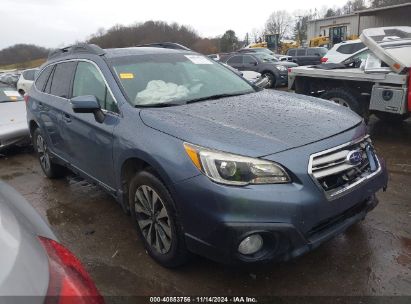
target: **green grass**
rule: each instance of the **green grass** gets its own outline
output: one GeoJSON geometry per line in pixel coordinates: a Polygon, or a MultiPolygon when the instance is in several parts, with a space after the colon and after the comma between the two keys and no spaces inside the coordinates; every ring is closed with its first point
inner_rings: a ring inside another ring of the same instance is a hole
{"type": "Polygon", "coordinates": [[[39,66],[45,62],[47,60],[44,58],[40,58],[42,59],[37,59],[29,61],[18,63],[7,65],[0,66],[0,70],[8,70],[21,69],[25,69],[34,68],[39,66]]]}

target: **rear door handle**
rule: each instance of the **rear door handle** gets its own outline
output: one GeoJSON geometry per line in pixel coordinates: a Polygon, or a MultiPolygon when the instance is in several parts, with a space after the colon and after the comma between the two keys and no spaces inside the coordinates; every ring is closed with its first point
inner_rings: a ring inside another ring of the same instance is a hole
{"type": "Polygon", "coordinates": [[[63,116],[64,121],[68,122],[67,123],[71,122],[71,116],[68,114],[64,113],[63,116]]]}

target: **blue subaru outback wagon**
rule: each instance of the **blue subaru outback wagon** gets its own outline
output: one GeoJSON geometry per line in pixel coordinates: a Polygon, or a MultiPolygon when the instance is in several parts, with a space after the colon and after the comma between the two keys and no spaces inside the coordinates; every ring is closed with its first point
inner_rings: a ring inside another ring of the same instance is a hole
{"type": "Polygon", "coordinates": [[[301,255],[340,233],[366,216],[377,204],[375,193],[387,185],[387,174],[383,160],[377,156],[362,119],[349,109],[324,100],[269,90],[260,90],[222,65],[187,49],[161,45],[104,50],[94,45],[81,44],[55,51],[41,68],[33,87],[26,97],[29,127],[42,169],[48,178],[60,177],[66,168],[101,186],[115,197],[124,210],[130,214],[149,254],[159,263],[168,267],[180,266],[191,252],[222,262],[253,262],[290,259],[301,255]]]}

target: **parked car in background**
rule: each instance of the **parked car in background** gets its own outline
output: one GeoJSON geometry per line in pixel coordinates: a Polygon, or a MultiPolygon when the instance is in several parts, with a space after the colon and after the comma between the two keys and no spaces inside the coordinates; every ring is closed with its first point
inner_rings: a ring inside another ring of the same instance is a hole
{"type": "Polygon", "coordinates": [[[243,48],[237,51],[237,52],[242,53],[263,53],[274,56],[275,54],[270,49],[261,47],[257,47],[259,48],[243,48]]]}
{"type": "Polygon", "coordinates": [[[291,56],[293,61],[294,62],[301,66],[310,65],[316,65],[321,63],[321,60],[327,52],[328,51],[326,48],[322,47],[306,47],[304,48],[292,48],[288,49],[286,54],[287,56],[291,56]]]}
{"type": "Polygon", "coordinates": [[[260,73],[252,71],[240,71],[224,63],[220,62],[221,64],[229,69],[238,75],[244,78],[251,83],[261,88],[267,88],[269,84],[269,80],[262,76],[260,73]]]}
{"type": "Polygon", "coordinates": [[[22,96],[17,92],[15,88],[5,85],[0,84],[0,150],[13,145],[21,145],[29,143],[29,130],[26,118],[26,106],[22,96]]]}
{"type": "Polygon", "coordinates": [[[340,63],[351,57],[356,54],[368,49],[360,39],[355,40],[345,41],[334,45],[324,56],[321,60],[321,62],[325,63],[340,63]]]}
{"type": "Polygon", "coordinates": [[[104,50],[94,45],[81,44],[53,52],[43,67],[28,95],[28,122],[42,170],[51,179],[62,175],[62,168],[67,167],[87,179],[101,186],[117,200],[125,211],[129,212],[149,255],[163,266],[175,267],[185,263],[189,251],[222,262],[241,262],[248,263],[272,260],[285,260],[302,255],[342,232],[365,217],[378,203],[374,193],[387,185],[387,173],[383,159],[376,155],[362,118],[349,109],[324,100],[271,90],[260,90],[213,60],[192,51],[147,47],[104,50]]]}
{"type": "Polygon", "coordinates": [[[47,224],[28,202],[10,186],[0,180],[0,295],[3,303],[21,303],[25,302],[34,303],[84,303],[99,304],[104,302],[93,281],[78,259],[66,248],[60,242],[47,224]]]}
{"type": "Polygon", "coordinates": [[[5,72],[7,73],[0,74],[0,83],[7,84],[11,86],[16,87],[18,79],[19,79],[20,75],[20,73],[18,72],[5,72]]]}
{"type": "Polygon", "coordinates": [[[17,91],[23,96],[31,87],[34,81],[35,75],[35,73],[39,70],[37,69],[30,69],[22,71],[22,72],[18,80],[17,85],[17,91]]]}
{"type": "Polygon", "coordinates": [[[208,57],[216,61],[219,61],[220,59],[220,55],[218,54],[211,54],[206,56],[208,56],[208,57]]]}
{"type": "Polygon", "coordinates": [[[273,88],[279,86],[287,85],[288,81],[288,68],[299,66],[292,62],[286,62],[280,61],[274,57],[268,54],[255,52],[257,53],[232,53],[231,56],[224,57],[224,62],[233,67],[239,70],[248,70],[258,72],[269,80],[269,87],[273,88]]]}

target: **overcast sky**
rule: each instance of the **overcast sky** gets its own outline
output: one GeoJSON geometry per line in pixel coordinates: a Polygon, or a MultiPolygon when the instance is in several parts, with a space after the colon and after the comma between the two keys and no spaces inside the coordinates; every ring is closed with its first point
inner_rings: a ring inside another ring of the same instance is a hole
{"type": "Polygon", "coordinates": [[[319,9],[324,6],[342,6],[347,0],[291,0],[281,1],[269,0],[247,1],[208,0],[202,1],[188,0],[65,0],[1,0],[0,13],[0,49],[19,43],[31,43],[47,47],[58,47],[83,40],[102,27],[106,29],[116,24],[128,25],[137,22],[143,22],[149,20],[159,20],[189,25],[196,30],[201,36],[210,37],[223,34],[227,29],[233,29],[241,39],[254,28],[262,28],[270,13],[276,10],[286,10],[291,13],[296,10],[319,9]]]}

